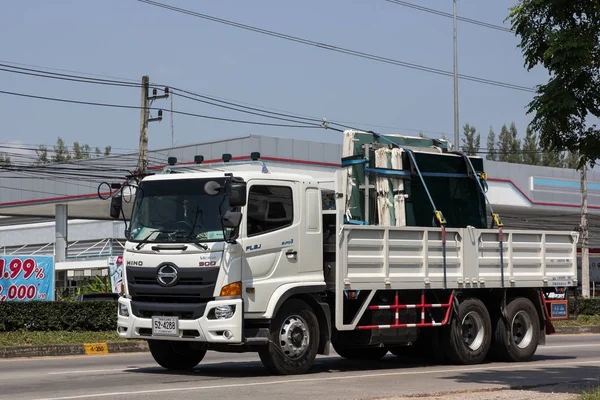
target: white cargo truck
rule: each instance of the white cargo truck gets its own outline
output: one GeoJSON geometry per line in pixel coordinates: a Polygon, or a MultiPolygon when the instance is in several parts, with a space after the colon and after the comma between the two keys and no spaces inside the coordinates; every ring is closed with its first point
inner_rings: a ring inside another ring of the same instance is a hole
{"type": "MultiPolygon", "coordinates": [[[[118,333],[122,338],[147,340],[155,362],[168,369],[190,369],[199,364],[208,350],[227,352],[257,351],[265,367],[274,374],[301,374],[310,369],[317,354],[329,354],[330,346],[346,359],[377,360],[388,354],[419,356],[428,354],[458,364],[478,364],[489,356],[509,361],[528,361],[552,330],[551,319],[568,317],[566,300],[549,300],[548,293],[577,285],[577,232],[505,230],[496,215],[494,228],[449,228],[434,204],[432,214],[439,226],[406,226],[397,206],[393,227],[383,215],[378,223],[352,223],[348,217],[348,199],[353,182],[343,162],[339,169],[318,169],[261,160],[256,152],[246,161],[229,161],[229,154],[219,163],[202,163],[202,156],[193,164],[173,164],[120,191],[111,199],[111,217],[125,217],[126,207],[132,208],[123,258],[124,293],[118,301],[118,333]],[[126,192],[135,194],[127,201],[126,192]]],[[[370,180],[376,194],[382,194],[381,174],[370,180]]],[[[412,156],[420,150],[399,146],[391,146],[412,156]]],[[[485,174],[470,175],[483,189],[485,174]]],[[[411,174],[414,180],[424,179],[418,167],[411,174]]]]}

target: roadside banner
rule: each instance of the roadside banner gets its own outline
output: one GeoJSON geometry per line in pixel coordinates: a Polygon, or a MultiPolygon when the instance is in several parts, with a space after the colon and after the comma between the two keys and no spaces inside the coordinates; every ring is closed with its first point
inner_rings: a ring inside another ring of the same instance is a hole
{"type": "Polygon", "coordinates": [[[54,288],[55,284],[54,275],[54,256],[31,256],[23,255],[21,256],[0,256],[0,301],[24,301],[39,300],[50,301],[54,300],[54,288]]]}
{"type": "Polygon", "coordinates": [[[109,256],[108,259],[108,263],[109,271],[113,293],[123,293],[123,275],[122,256],[109,256]]]}

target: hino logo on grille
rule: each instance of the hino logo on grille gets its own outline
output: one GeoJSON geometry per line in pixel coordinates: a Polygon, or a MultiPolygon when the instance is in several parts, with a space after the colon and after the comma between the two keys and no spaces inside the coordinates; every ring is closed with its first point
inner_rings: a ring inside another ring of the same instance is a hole
{"type": "Polygon", "coordinates": [[[143,266],[143,262],[141,261],[127,261],[127,266],[143,266]]]}
{"type": "Polygon", "coordinates": [[[173,286],[177,282],[178,276],[178,272],[175,266],[171,264],[165,264],[158,269],[157,276],[157,280],[160,285],[165,286],[173,286]]]}

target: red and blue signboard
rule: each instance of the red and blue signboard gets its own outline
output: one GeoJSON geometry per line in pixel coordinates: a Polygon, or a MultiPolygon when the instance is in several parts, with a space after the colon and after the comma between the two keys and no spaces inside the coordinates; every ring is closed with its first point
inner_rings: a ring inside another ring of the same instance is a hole
{"type": "Polygon", "coordinates": [[[30,301],[35,300],[39,301],[54,300],[54,258],[51,256],[0,256],[0,301],[30,301]]]}

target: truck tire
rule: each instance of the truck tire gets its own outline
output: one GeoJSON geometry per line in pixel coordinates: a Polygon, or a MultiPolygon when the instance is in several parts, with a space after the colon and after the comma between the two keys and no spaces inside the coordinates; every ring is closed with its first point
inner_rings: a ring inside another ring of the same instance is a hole
{"type": "Polygon", "coordinates": [[[448,359],[454,363],[463,364],[477,364],[482,362],[486,357],[491,346],[492,328],[490,316],[486,307],[479,299],[473,298],[468,298],[460,303],[457,311],[458,316],[454,315],[450,324],[449,329],[445,330],[444,345],[448,359]]]}
{"type": "Polygon", "coordinates": [[[310,369],[317,354],[319,342],[319,327],[317,318],[313,310],[306,302],[296,299],[290,299],[283,304],[270,324],[269,333],[269,345],[259,351],[259,356],[264,366],[272,373],[279,375],[303,374],[310,369]]]}
{"type": "Polygon", "coordinates": [[[337,354],[346,359],[351,360],[372,361],[376,361],[381,359],[388,353],[388,349],[385,347],[350,347],[334,341],[332,345],[337,354]]]}
{"type": "Polygon", "coordinates": [[[540,325],[538,312],[533,304],[529,299],[522,297],[517,297],[508,304],[505,310],[506,317],[509,325],[508,330],[505,321],[500,317],[496,318],[493,348],[494,355],[501,360],[506,361],[520,362],[529,360],[534,354],[538,346],[540,334],[540,325]]]}
{"type": "Polygon", "coordinates": [[[206,354],[206,350],[193,348],[191,344],[187,342],[170,341],[160,340],[148,340],[149,349],[155,361],[164,368],[171,370],[188,370],[192,369],[200,363],[206,354]]]}

